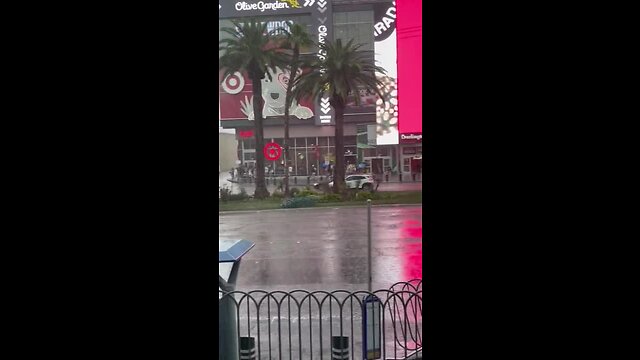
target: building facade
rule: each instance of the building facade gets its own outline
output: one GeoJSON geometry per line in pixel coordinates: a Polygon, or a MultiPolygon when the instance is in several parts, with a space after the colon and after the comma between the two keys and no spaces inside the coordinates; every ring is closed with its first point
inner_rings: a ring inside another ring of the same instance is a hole
{"type": "MultiPolygon", "coordinates": [[[[397,79],[398,75],[396,63],[396,15],[395,2],[389,1],[301,0],[295,1],[219,0],[219,29],[232,26],[232,21],[254,16],[267,22],[269,30],[286,27],[288,21],[305,25],[317,44],[340,38],[346,42],[352,39],[370,54],[370,62],[376,62],[388,71],[381,79],[384,83],[385,102],[380,101],[375,95],[366,91],[361,91],[362,104],[358,107],[353,102],[346,108],[344,121],[345,149],[344,158],[349,170],[354,171],[359,165],[366,164],[369,171],[380,172],[387,169],[403,172],[412,172],[411,159],[407,168],[403,166],[405,157],[413,159],[422,153],[421,144],[415,141],[405,155],[400,144],[397,79]]],[[[327,165],[335,160],[335,126],[334,112],[326,99],[303,100],[291,108],[290,134],[291,140],[290,146],[292,158],[288,165],[295,175],[322,174],[327,165]]],[[[226,129],[235,129],[238,142],[237,157],[242,163],[251,166],[255,163],[256,151],[263,151],[255,148],[251,82],[244,74],[237,73],[224,78],[220,73],[220,125],[226,129]]],[[[263,97],[265,104],[263,111],[265,143],[274,142],[283,145],[284,129],[283,122],[285,87],[290,74],[278,68],[272,75],[273,81],[263,80],[263,97]]],[[[284,172],[285,165],[282,158],[276,161],[266,161],[272,173],[280,174],[284,172]]],[[[313,56],[322,56],[315,47],[301,50],[313,56]]],[[[220,31],[221,38],[227,35],[220,31]]]]}
{"type": "Polygon", "coordinates": [[[238,142],[235,135],[232,131],[221,129],[219,129],[219,172],[224,172],[229,171],[238,165],[237,162],[238,159],[236,150],[238,146],[238,142]]]}

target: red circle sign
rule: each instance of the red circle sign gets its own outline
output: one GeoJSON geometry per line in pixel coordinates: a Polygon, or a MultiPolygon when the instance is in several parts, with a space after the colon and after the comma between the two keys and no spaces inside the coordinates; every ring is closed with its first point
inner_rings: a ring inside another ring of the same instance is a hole
{"type": "Polygon", "coordinates": [[[281,157],[282,153],[282,148],[279,144],[272,142],[265,144],[263,151],[266,160],[274,161],[279,159],[281,157]]]}

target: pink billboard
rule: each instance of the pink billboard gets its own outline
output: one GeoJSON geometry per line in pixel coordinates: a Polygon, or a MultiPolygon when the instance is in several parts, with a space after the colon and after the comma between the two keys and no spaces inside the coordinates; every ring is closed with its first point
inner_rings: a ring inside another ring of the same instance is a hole
{"type": "Polygon", "coordinates": [[[422,134],[422,8],[422,0],[397,0],[396,5],[397,18],[396,23],[397,39],[398,101],[402,106],[402,110],[398,114],[398,126],[400,134],[422,134]]]}

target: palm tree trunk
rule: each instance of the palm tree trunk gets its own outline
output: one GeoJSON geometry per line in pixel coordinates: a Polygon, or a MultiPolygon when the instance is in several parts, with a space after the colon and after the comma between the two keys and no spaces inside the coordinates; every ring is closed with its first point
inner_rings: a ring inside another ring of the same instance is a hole
{"type": "Polygon", "coordinates": [[[335,123],[336,121],[335,130],[335,168],[333,182],[334,180],[334,193],[344,194],[345,186],[344,146],[344,105],[334,105],[335,113],[335,123]]]}
{"type": "Polygon", "coordinates": [[[263,104],[261,80],[260,78],[252,77],[253,93],[253,107],[255,123],[256,149],[256,167],[255,171],[256,175],[256,187],[254,195],[254,198],[259,199],[263,199],[269,196],[269,193],[266,187],[265,180],[265,161],[263,151],[264,145],[263,116],[262,112],[263,108],[263,104]]]}
{"type": "Polygon", "coordinates": [[[297,73],[298,69],[296,65],[299,57],[299,51],[296,46],[294,50],[294,54],[292,60],[292,65],[290,69],[289,81],[286,92],[285,106],[284,119],[284,144],[285,166],[285,186],[284,197],[287,198],[289,197],[289,167],[288,160],[290,159],[289,154],[290,135],[289,134],[290,110],[292,102],[292,85],[295,78],[295,74],[297,73]]]}
{"type": "Polygon", "coordinates": [[[289,157],[289,121],[290,117],[291,95],[291,74],[290,77],[290,82],[287,88],[285,103],[284,120],[284,155],[285,167],[284,190],[284,197],[289,199],[289,163],[288,165],[289,157]]]}

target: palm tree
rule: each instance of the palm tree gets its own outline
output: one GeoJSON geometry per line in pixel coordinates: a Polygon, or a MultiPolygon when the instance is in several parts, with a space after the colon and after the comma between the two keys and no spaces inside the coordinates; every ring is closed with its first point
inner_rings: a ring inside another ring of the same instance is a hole
{"type": "Polygon", "coordinates": [[[286,59],[279,49],[275,45],[275,38],[267,30],[267,22],[262,23],[252,18],[242,23],[234,21],[234,28],[222,28],[221,31],[232,36],[219,41],[219,51],[224,53],[220,58],[220,69],[224,71],[225,77],[238,71],[247,74],[253,85],[253,99],[252,104],[255,123],[256,151],[256,189],[253,197],[258,199],[267,198],[269,194],[265,182],[265,160],[262,150],[264,146],[262,80],[266,75],[271,81],[270,68],[274,73],[276,66],[285,63],[286,59]]]}
{"type": "Polygon", "coordinates": [[[384,75],[386,71],[370,61],[367,52],[360,50],[362,44],[354,45],[352,39],[344,46],[341,40],[337,39],[333,42],[329,42],[320,45],[320,51],[324,53],[324,59],[317,60],[310,66],[311,71],[300,76],[295,82],[293,92],[297,99],[306,96],[310,96],[314,99],[328,95],[330,104],[335,110],[335,145],[336,159],[334,177],[334,193],[344,193],[345,186],[344,145],[344,111],[350,97],[354,98],[356,105],[361,103],[359,90],[375,91],[384,102],[384,98],[380,89],[383,84],[376,77],[376,72],[384,75]]]}
{"type": "Polygon", "coordinates": [[[284,185],[285,187],[284,194],[285,198],[289,198],[289,166],[288,162],[290,158],[289,147],[290,138],[289,133],[290,111],[293,99],[292,91],[294,82],[296,81],[300,67],[300,49],[305,47],[312,46],[314,43],[311,36],[303,25],[297,24],[289,24],[289,30],[284,30],[285,36],[281,45],[283,48],[292,50],[291,58],[289,60],[289,79],[286,91],[284,117],[284,145],[285,175],[284,185]]]}

